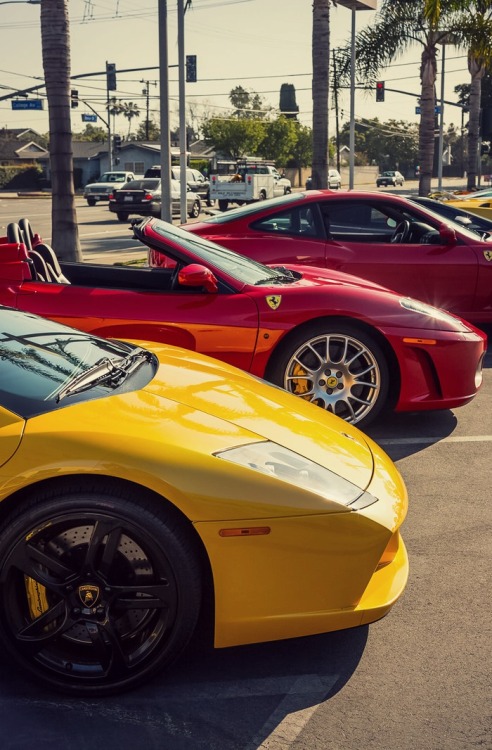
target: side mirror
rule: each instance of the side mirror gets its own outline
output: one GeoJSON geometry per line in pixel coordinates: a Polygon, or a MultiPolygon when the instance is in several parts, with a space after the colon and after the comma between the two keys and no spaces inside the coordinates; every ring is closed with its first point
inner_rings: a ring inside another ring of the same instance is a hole
{"type": "Polygon", "coordinates": [[[457,239],[456,238],[456,233],[453,228],[446,224],[441,224],[439,228],[439,233],[442,244],[448,245],[452,245],[456,244],[457,239]]]}
{"type": "Polygon", "coordinates": [[[211,271],[205,266],[198,264],[190,264],[180,269],[178,276],[179,285],[190,287],[204,287],[208,292],[217,293],[218,289],[217,280],[211,271]]]}

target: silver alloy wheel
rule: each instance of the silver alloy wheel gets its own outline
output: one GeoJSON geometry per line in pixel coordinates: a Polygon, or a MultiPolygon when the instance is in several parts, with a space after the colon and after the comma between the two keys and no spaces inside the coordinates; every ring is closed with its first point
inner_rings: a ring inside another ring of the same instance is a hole
{"type": "Polygon", "coordinates": [[[372,351],[361,341],[349,335],[338,333],[326,333],[307,340],[300,345],[293,353],[287,364],[284,376],[284,388],[295,395],[300,396],[324,408],[351,423],[358,423],[368,415],[374,407],[381,389],[382,377],[378,362],[372,351]]]}

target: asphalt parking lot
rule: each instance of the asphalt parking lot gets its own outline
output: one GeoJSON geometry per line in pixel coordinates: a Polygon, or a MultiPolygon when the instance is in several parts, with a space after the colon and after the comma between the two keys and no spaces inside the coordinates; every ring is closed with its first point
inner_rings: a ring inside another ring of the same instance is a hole
{"type": "MultiPolygon", "coordinates": [[[[1,750],[54,750],[89,750],[102,745],[108,750],[356,750],[484,750],[492,748],[490,665],[492,634],[490,611],[491,590],[492,404],[492,347],[489,343],[482,388],[475,400],[459,410],[391,416],[367,430],[399,466],[410,495],[409,513],[402,530],[410,559],[410,577],[405,593],[386,618],[369,626],[301,639],[215,651],[207,650],[198,640],[170,671],[132,693],[95,700],[66,698],[33,684],[11,666],[7,654],[0,655],[0,684],[1,750]]],[[[116,221],[105,206],[88,207],[81,199],[76,199],[83,258],[101,261],[144,256],[124,225],[116,221]]],[[[0,196],[0,226],[26,216],[37,231],[49,241],[50,199],[5,200],[0,196]]]]}

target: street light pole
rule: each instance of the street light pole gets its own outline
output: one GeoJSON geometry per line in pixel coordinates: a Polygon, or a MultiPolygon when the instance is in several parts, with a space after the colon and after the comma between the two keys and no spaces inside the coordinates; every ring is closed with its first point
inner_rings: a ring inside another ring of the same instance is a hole
{"type": "Polygon", "coordinates": [[[180,154],[180,211],[181,223],[186,223],[187,217],[187,183],[186,178],[187,156],[186,122],[185,109],[185,72],[184,27],[184,0],[178,0],[178,63],[179,81],[178,85],[179,89],[179,132],[180,154]]]}
{"type": "Polygon", "coordinates": [[[168,61],[167,32],[167,0],[159,0],[158,13],[159,39],[160,97],[160,124],[161,134],[160,138],[161,154],[161,218],[165,221],[172,223],[171,198],[170,148],[169,100],[168,61]]]}
{"type": "Polygon", "coordinates": [[[439,128],[438,151],[438,190],[442,191],[443,171],[443,147],[444,125],[444,92],[445,70],[445,50],[446,46],[443,42],[442,47],[441,83],[440,111],[439,128]]]}
{"type": "Polygon", "coordinates": [[[338,0],[338,5],[342,5],[351,10],[352,14],[351,33],[351,54],[350,77],[350,104],[349,157],[349,190],[352,190],[354,186],[355,145],[355,44],[356,22],[356,11],[361,10],[376,10],[377,0],[338,0]]]}

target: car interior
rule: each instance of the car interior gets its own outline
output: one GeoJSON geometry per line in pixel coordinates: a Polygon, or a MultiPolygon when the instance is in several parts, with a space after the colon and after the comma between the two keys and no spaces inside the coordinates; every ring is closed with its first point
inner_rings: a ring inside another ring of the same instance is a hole
{"type": "Polygon", "coordinates": [[[180,287],[178,275],[184,264],[178,263],[172,267],[149,267],[133,268],[74,262],[59,262],[53,248],[40,241],[33,231],[28,219],[20,219],[18,223],[10,223],[7,227],[7,239],[9,243],[21,244],[25,247],[26,257],[31,273],[32,281],[98,288],[111,288],[138,291],[152,291],[160,292],[169,291],[201,293],[205,291],[203,287],[194,286],[180,287]]]}

